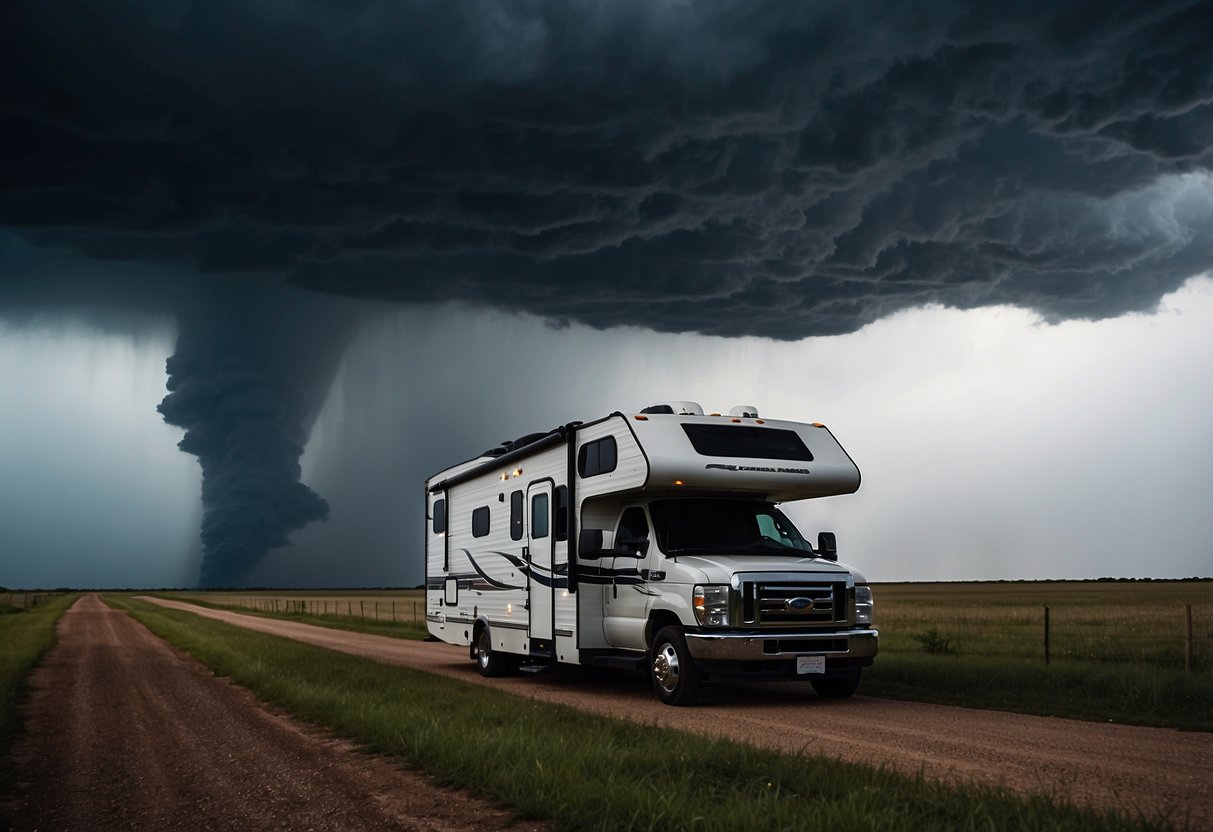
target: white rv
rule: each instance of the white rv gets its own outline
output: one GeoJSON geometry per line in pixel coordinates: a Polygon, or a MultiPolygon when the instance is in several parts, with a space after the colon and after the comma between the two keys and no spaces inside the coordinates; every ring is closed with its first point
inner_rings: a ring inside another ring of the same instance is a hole
{"type": "Polygon", "coordinates": [[[822,532],[815,549],[777,507],[782,502],[855,492],[861,480],[858,468],[825,425],[763,419],[749,405],[709,416],[694,402],[672,402],[526,436],[434,475],[426,483],[426,616],[429,633],[443,641],[467,646],[483,675],[507,674],[520,666],[562,663],[647,668],[657,695],[669,705],[691,703],[703,681],[721,677],[806,679],[823,696],[850,696],[877,651],[878,633],[872,626],[872,594],[862,574],[838,563],[833,533],[822,532]]]}

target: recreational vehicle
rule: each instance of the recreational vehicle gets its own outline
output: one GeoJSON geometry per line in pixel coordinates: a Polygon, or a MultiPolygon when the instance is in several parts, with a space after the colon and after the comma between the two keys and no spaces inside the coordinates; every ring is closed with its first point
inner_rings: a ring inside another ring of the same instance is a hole
{"type": "Polygon", "coordinates": [[[726,414],[706,413],[694,402],[670,402],[522,437],[434,475],[426,483],[426,619],[431,636],[466,647],[482,673],[490,676],[557,663],[648,669],[656,695],[669,705],[693,702],[703,682],[721,678],[805,679],[822,696],[849,697],[878,650],[871,591],[861,573],[838,562],[834,534],[822,531],[814,548],[778,506],[783,502],[856,492],[861,478],[856,465],[824,424],[762,419],[754,407],[738,406],[726,414]]]}

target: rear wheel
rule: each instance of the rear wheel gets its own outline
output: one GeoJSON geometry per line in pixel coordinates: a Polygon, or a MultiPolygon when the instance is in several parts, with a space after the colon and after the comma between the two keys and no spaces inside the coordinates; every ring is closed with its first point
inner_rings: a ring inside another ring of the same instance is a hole
{"type": "Polygon", "coordinates": [[[827,698],[848,698],[856,692],[860,679],[860,672],[856,671],[851,673],[815,678],[811,680],[812,687],[819,696],[827,698]]]}
{"type": "Polygon", "coordinates": [[[489,677],[504,676],[512,672],[516,666],[513,656],[492,650],[492,639],[489,627],[485,626],[480,629],[476,642],[475,657],[479,671],[482,676],[489,677]]]}
{"type": "Polygon", "coordinates": [[[701,682],[701,674],[691,659],[682,630],[678,627],[670,626],[660,629],[654,638],[650,653],[650,674],[654,689],[662,702],[671,705],[684,705],[692,703],[698,695],[701,682]]]}

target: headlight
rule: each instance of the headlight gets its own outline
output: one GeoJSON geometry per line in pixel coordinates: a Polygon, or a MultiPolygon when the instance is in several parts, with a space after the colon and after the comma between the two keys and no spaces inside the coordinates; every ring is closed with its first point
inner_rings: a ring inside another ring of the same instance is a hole
{"type": "Polygon", "coordinates": [[[855,624],[871,625],[873,620],[873,595],[870,587],[865,585],[860,585],[855,587],[855,601],[856,607],[855,624]]]}
{"type": "Polygon", "coordinates": [[[729,587],[725,585],[695,585],[693,593],[693,605],[696,618],[701,626],[724,627],[729,626],[729,587]]]}

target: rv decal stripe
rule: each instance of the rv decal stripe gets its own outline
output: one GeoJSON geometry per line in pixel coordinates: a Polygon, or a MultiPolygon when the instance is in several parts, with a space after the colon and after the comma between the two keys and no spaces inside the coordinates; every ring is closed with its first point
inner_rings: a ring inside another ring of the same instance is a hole
{"type": "Polygon", "coordinates": [[[559,588],[566,588],[568,584],[567,576],[560,576],[554,577],[548,574],[532,572],[531,577],[534,581],[546,587],[559,588]]]}
{"type": "Polygon", "coordinates": [[[506,552],[492,550],[486,553],[489,554],[496,555],[505,559],[518,568],[525,570],[525,561],[519,557],[506,552]]]}
{"type": "MultiPolygon", "coordinates": [[[[480,577],[491,586],[500,589],[523,589],[524,587],[503,582],[490,576],[477,562],[468,550],[462,548],[460,551],[466,555],[471,566],[480,577]]],[[[492,554],[501,554],[499,553],[489,553],[492,554]]]]}
{"type": "Polygon", "coordinates": [[[639,570],[635,568],[628,568],[616,569],[608,567],[590,566],[578,564],[577,569],[578,580],[593,584],[608,584],[615,583],[621,585],[639,584],[645,581],[640,575],[639,570]]]}

